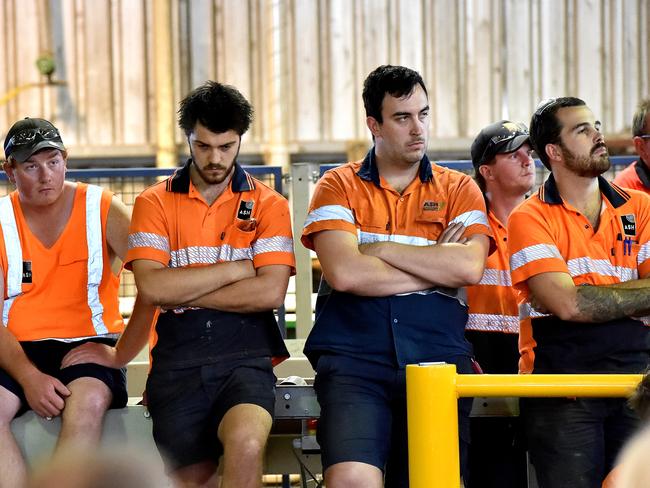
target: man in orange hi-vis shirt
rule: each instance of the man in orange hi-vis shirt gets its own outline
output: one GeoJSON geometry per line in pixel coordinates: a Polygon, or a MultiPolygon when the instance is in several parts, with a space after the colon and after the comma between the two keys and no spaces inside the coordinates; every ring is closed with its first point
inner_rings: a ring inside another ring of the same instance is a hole
{"type": "MultiPolygon", "coordinates": [[[[528,131],[525,125],[503,120],[483,128],[472,143],[471,150],[472,161],[475,169],[475,178],[485,197],[490,226],[496,240],[496,250],[488,258],[483,276],[479,284],[467,288],[469,313],[465,336],[473,345],[475,358],[485,373],[506,374],[517,374],[519,361],[518,342],[519,320],[517,299],[511,284],[507,245],[508,237],[506,227],[508,217],[513,209],[523,201],[535,183],[535,169],[528,131]]],[[[519,423],[517,418],[489,417],[473,417],[471,421],[471,443],[469,451],[469,478],[465,484],[468,488],[481,487],[516,488],[525,484],[526,476],[525,452],[518,438],[519,423]]]]}
{"type": "MultiPolygon", "coordinates": [[[[169,178],[150,187],[136,198],[130,232],[126,267],[132,267],[140,296],[161,310],[155,325],[156,342],[151,351],[152,365],[147,384],[148,407],[152,417],[154,439],[165,460],[168,471],[181,486],[213,486],[219,459],[223,453],[223,487],[261,487],[263,451],[271,428],[275,397],[274,365],[288,356],[273,310],[283,304],[290,274],[295,271],[289,204],[285,198],[247,173],[236,161],[242,138],[252,120],[252,107],[236,88],[211,81],[196,88],[180,102],[179,124],[187,136],[191,158],[169,178]]],[[[124,362],[146,343],[146,330],[132,328],[130,323],[116,348],[106,355],[124,362]]]]}
{"type": "MultiPolygon", "coordinates": [[[[60,415],[62,422],[56,453],[74,446],[78,448],[93,447],[99,441],[105,409],[123,407],[127,400],[124,371],[83,360],[75,361],[70,358],[92,344],[114,344],[123,327],[118,304],[118,287],[122,261],[126,255],[129,212],[122,202],[100,187],[65,181],[67,153],[58,130],[48,121],[36,118],[26,118],[15,123],[7,134],[4,144],[6,159],[4,169],[17,190],[0,199],[0,266],[2,273],[2,325],[0,329],[0,486],[24,486],[26,471],[24,460],[10,430],[11,419],[30,408],[48,420],[60,415]]],[[[150,324],[152,316],[138,300],[131,321],[150,324]]]]}
{"type": "Polygon", "coordinates": [[[639,103],[637,110],[634,115],[632,124],[633,142],[636,151],[639,157],[637,161],[631,164],[616,176],[613,182],[622,187],[643,191],[650,195],[650,99],[646,99],[639,103]]]}
{"type": "MultiPolygon", "coordinates": [[[[650,199],[639,191],[622,189],[601,176],[611,165],[599,122],[582,100],[570,96],[542,102],[533,115],[530,126],[531,141],[542,162],[552,173],[539,191],[512,212],[508,226],[511,279],[519,294],[520,310],[520,373],[641,373],[650,361],[650,330],[646,316],[650,311],[650,214],[650,199]]],[[[529,398],[520,402],[532,462],[535,466],[540,488],[598,488],[612,466],[623,443],[638,426],[638,418],[622,398],[529,398]]]]}
{"type": "MultiPolygon", "coordinates": [[[[316,307],[316,321],[304,348],[317,373],[314,387],[322,410],[318,428],[326,485],[331,488],[355,486],[374,487],[408,487],[405,365],[435,360],[456,364],[460,373],[471,373],[471,346],[463,336],[467,315],[463,286],[480,281],[491,238],[482,194],[470,176],[432,164],[426,156],[430,114],[427,92],[420,74],[403,66],[380,66],[366,77],[363,94],[367,125],[375,143],[364,160],[345,164],[324,174],[316,187],[302,235],[303,244],[317,253],[324,275],[316,307]]],[[[470,401],[460,400],[461,461],[464,465],[470,401]]]]}

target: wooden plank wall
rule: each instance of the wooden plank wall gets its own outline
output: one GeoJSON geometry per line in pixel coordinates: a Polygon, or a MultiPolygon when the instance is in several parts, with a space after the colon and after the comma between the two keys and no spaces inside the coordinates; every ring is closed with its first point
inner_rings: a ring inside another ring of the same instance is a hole
{"type": "MultiPolygon", "coordinates": [[[[261,154],[302,155],[343,152],[350,141],[367,140],[361,93],[364,76],[380,63],[404,64],[420,71],[428,84],[432,110],[431,149],[443,151],[466,151],[469,141],[482,126],[501,117],[527,121],[539,99],[570,94],[584,98],[602,120],[607,134],[618,136],[628,133],[634,108],[639,99],[650,96],[650,3],[646,0],[3,0],[0,4],[0,94],[44,80],[35,69],[35,60],[42,52],[52,51],[57,63],[56,79],[67,81],[65,87],[30,87],[0,106],[0,137],[14,120],[27,115],[55,119],[74,154],[92,156],[154,155],[155,151],[155,113],[151,14],[153,1],[169,1],[172,6],[174,89],[176,102],[191,88],[210,78],[235,85],[254,103],[256,120],[245,140],[244,152],[261,154]]],[[[177,142],[182,148],[183,138],[178,131],[177,142]]]]}

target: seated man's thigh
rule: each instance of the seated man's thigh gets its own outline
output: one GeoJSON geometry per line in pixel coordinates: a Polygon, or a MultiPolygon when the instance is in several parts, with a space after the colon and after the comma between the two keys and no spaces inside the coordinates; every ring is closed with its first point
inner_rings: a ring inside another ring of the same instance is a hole
{"type": "Polygon", "coordinates": [[[125,406],[128,400],[125,369],[115,369],[92,363],[78,364],[61,369],[61,363],[65,355],[74,348],[86,342],[98,342],[104,344],[113,345],[117,342],[113,339],[98,338],[72,342],[65,342],[53,340],[26,342],[20,343],[27,356],[41,372],[59,379],[64,385],[68,385],[74,380],[87,377],[96,379],[104,383],[112,394],[111,408],[121,408],[125,406]]]}
{"type": "Polygon", "coordinates": [[[122,408],[127,404],[128,396],[126,385],[126,370],[109,368],[105,366],[93,363],[87,363],[72,365],[60,370],[60,365],[63,358],[70,350],[86,342],[95,342],[114,346],[117,340],[109,339],[98,338],[80,341],[76,341],[72,343],[60,343],[51,353],[51,359],[55,361],[50,367],[55,368],[50,374],[58,378],[63,384],[68,385],[75,380],[82,378],[93,378],[99,380],[107,386],[112,395],[112,399],[109,408],[122,408]]]}
{"type": "Polygon", "coordinates": [[[371,378],[355,376],[345,367],[341,367],[336,356],[322,356],[318,362],[316,380],[314,386],[321,409],[320,418],[318,422],[317,438],[321,448],[321,457],[324,470],[335,464],[345,462],[360,462],[374,466],[383,471],[388,457],[392,425],[392,414],[388,388],[382,380],[375,381],[371,378]]]}
{"type": "Polygon", "coordinates": [[[207,385],[214,383],[214,387],[209,389],[214,395],[214,416],[218,425],[229,410],[236,405],[245,404],[250,404],[258,406],[265,410],[273,417],[275,404],[275,386],[277,379],[273,371],[272,363],[270,358],[240,359],[231,363],[230,369],[225,376],[217,369],[214,376],[203,375],[207,385]]]}
{"type": "Polygon", "coordinates": [[[149,411],[152,419],[154,440],[165,462],[166,467],[169,472],[206,461],[217,463],[223,449],[217,437],[217,427],[212,418],[213,405],[204,387],[200,367],[179,370],[165,371],[152,370],[148,378],[146,388],[149,411]]]}
{"type": "Polygon", "coordinates": [[[576,399],[552,398],[550,399],[522,399],[521,408],[531,459],[535,467],[540,488],[587,488],[600,487],[605,474],[604,464],[605,460],[604,444],[603,417],[598,399],[576,399]]]}

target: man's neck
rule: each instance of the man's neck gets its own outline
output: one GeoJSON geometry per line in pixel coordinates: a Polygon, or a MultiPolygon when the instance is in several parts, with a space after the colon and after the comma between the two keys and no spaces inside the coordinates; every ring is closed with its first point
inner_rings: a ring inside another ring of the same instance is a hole
{"type": "Polygon", "coordinates": [[[516,207],[525,200],[525,194],[517,195],[509,195],[504,192],[494,191],[488,188],[485,195],[489,203],[489,209],[502,224],[506,225],[509,216],[514,209],[516,207]]]}
{"type": "Polygon", "coordinates": [[[63,232],[71,215],[77,186],[77,183],[65,182],[62,193],[57,200],[48,205],[38,206],[31,205],[21,200],[20,203],[22,212],[31,231],[41,242],[47,248],[51,247],[58,239],[63,232]]]}
{"type": "Polygon", "coordinates": [[[563,168],[554,168],[553,172],[559,193],[563,200],[575,208],[588,218],[595,230],[597,228],[602,202],[602,198],[597,177],[581,177],[563,168]]]}
{"type": "Polygon", "coordinates": [[[216,200],[225,190],[231,181],[234,171],[234,169],[223,182],[216,184],[212,184],[205,182],[201,176],[192,164],[190,171],[190,176],[192,183],[197,190],[203,197],[208,205],[211,206],[216,200]]]}
{"type": "Polygon", "coordinates": [[[379,154],[376,150],[375,155],[375,162],[380,176],[384,178],[389,185],[399,193],[402,193],[415,178],[418,174],[420,166],[420,162],[412,163],[392,160],[385,155],[379,154]]]}

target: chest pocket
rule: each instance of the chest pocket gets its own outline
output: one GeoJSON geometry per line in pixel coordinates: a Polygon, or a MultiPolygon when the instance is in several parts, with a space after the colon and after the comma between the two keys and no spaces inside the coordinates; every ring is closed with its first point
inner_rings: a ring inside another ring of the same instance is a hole
{"type": "Polygon", "coordinates": [[[366,244],[376,242],[380,242],[389,240],[389,215],[387,214],[383,205],[374,209],[370,202],[364,202],[364,204],[354,209],[355,224],[357,228],[357,236],[359,244],[366,244]]]}
{"type": "Polygon", "coordinates": [[[418,233],[423,237],[425,237],[429,240],[433,241],[437,241],[439,236],[448,225],[446,213],[442,211],[421,210],[416,218],[416,224],[418,233]]]}
{"type": "Polygon", "coordinates": [[[219,261],[233,261],[245,259],[253,260],[253,252],[252,247],[257,235],[257,228],[250,228],[250,225],[245,225],[250,221],[243,221],[239,220],[229,225],[224,232],[225,237],[220,247],[219,261]],[[242,225],[244,229],[240,228],[242,225]]]}

